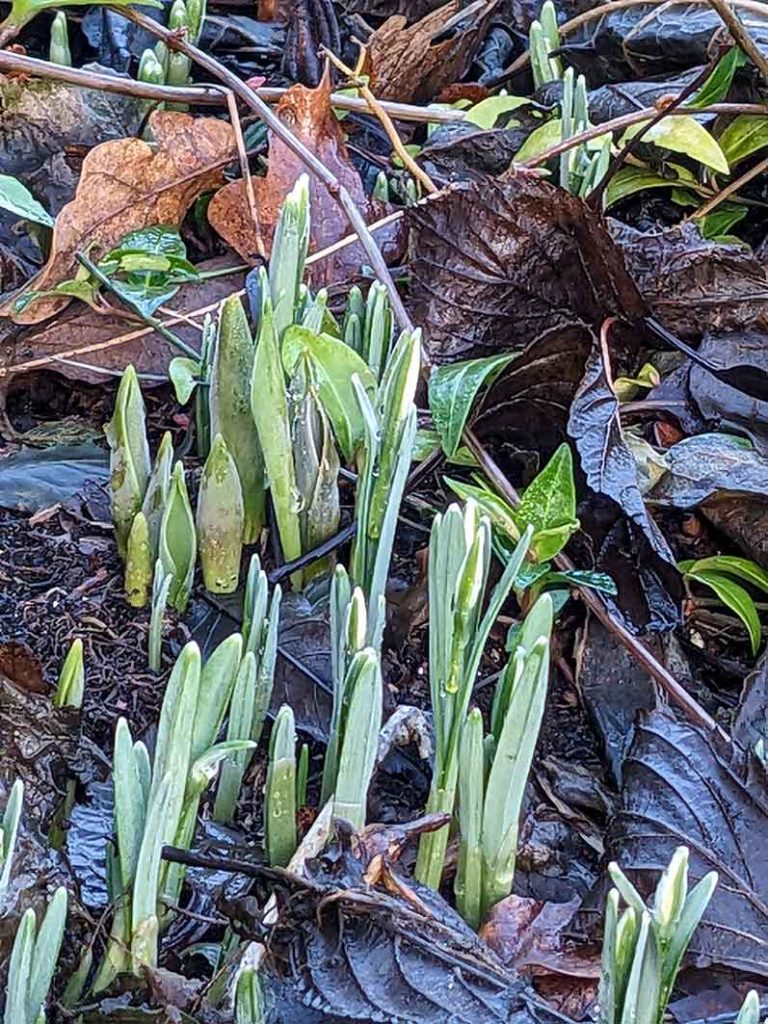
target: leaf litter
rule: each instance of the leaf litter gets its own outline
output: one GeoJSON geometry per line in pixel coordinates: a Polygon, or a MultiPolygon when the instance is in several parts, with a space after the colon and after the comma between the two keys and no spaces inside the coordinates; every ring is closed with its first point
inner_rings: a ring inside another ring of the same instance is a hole
{"type": "MultiPolygon", "coordinates": [[[[112,94],[86,54],[136,77],[154,30],[97,7],[66,22],[73,63],[93,75],[87,86],[12,74],[2,80],[3,174],[12,176],[0,221],[3,371],[0,544],[2,549],[0,808],[18,777],[27,788],[9,895],[0,897],[0,974],[27,903],[41,912],[60,882],[73,891],[61,964],[49,1005],[53,1021],[84,947],[103,955],[101,917],[115,899],[106,852],[125,846],[113,799],[113,737],[118,717],[162,761],[170,667],[192,637],[209,660],[254,613],[253,578],[221,598],[196,583],[188,613],[161,621],[162,671],[154,676],[144,656],[157,616],[127,607],[109,521],[104,446],[94,442],[114,403],[112,379],[131,363],[142,376],[152,452],[168,429],[185,467],[189,524],[200,484],[219,303],[244,287],[242,262],[257,267],[276,252],[290,263],[245,286],[257,345],[284,314],[288,288],[295,327],[282,346],[288,412],[302,405],[305,462],[293,476],[310,494],[330,483],[343,531],[312,558],[285,566],[273,517],[250,550],[284,586],[264,738],[246,758],[231,820],[221,824],[212,790],[189,821],[190,870],[161,910],[160,963],[118,973],[105,997],[84,987],[74,998],[81,1020],[243,1021],[505,1021],[509,1024],[608,1019],[599,951],[611,859],[648,898],[681,845],[688,848],[689,888],[715,869],[720,879],[692,937],[675,1013],[704,988],[712,1015],[733,1009],[752,979],[766,979],[768,926],[759,842],[765,831],[766,660],[756,670],[735,590],[703,591],[708,566],[742,565],[739,587],[756,611],[749,638],[760,648],[768,541],[765,507],[765,301],[762,119],[747,107],[764,102],[764,84],[706,4],[628,5],[611,12],[534,4],[303,0],[259,4],[253,20],[212,1],[200,26],[191,0],[161,17],[202,49],[206,69],[175,65],[159,43],[153,55],[166,84],[188,85],[230,75],[272,88],[281,129],[194,104],[112,94]],[[447,815],[424,816],[441,714],[430,686],[436,613],[428,533],[454,492],[474,495],[490,518],[487,542],[501,558],[531,521],[531,562],[500,606],[474,670],[467,723],[490,722],[486,758],[493,764],[508,661],[526,665],[525,626],[551,600],[555,621],[542,732],[511,835],[520,859],[514,881],[477,933],[464,922],[472,787],[463,781],[439,893],[423,884],[423,849],[447,815]],[[408,320],[422,330],[425,386],[419,393],[420,463],[411,470],[384,575],[380,698],[386,730],[407,711],[408,721],[370,775],[368,822],[357,834],[323,809],[324,757],[360,707],[334,698],[341,658],[370,654],[337,646],[340,567],[359,568],[365,544],[386,545],[372,512],[398,508],[386,482],[398,449],[372,423],[398,422],[394,387],[409,376],[400,343],[375,408],[359,398],[354,377],[337,390],[352,409],[329,405],[311,343],[291,349],[297,330],[322,339],[323,373],[342,344],[356,350],[335,368],[344,374],[376,349],[368,393],[408,320]],[[269,802],[284,764],[275,756],[287,704],[300,739],[291,797],[295,871],[265,865],[284,806],[269,802]],[[658,118],[609,185],[607,214],[588,195],[640,125],[636,110],[673,108],[708,66],[717,67],[698,95],[727,109],[658,118]],[[370,262],[338,201],[340,185],[367,223],[390,218],[374,235],[406,304],[398,325],[376,299],[370,262]],[[140,304],[127,310],[114,278],[89,307],[60,287],[117,248],[140,304]],[[119,250],[127,234],[155,227],[178,231],[175,255],[200,278],[163,292],[164,250],[119,250]],[[81,712],[51,706],[56,677],[74,638],[86,641],[85,701],[81,712]],[[309,176],[309,226],[277,227],[305,166],[296,139],[336,177],[336,186],[309,176]],[[381,110],[340,108],[334,90],[354,99],[362,80],[394,116],[398,148],[381,110]],[[354,64],[357,41],[365,42],[353,83],[325,67],[322,46],[354,64]],[[169,359],[185,345],[187,395],[168,387],[169,359]],[[427,196],[402,163],[403,146],[438,186],[427,196]],[[327,438],[353,415],[358,437],[337,437],[341,458],[328,458],[327,438]],[[578,123],[612,130],[612,150],[599,138],[578,147],[578,123]],[[670,678],[688,694],[687,712],[662,706],[670,678]],[[710,973],[726,969],[736,988],[711,991],[710,973]],[[371,477],[358,446],[380,445],[371,477]],[[84,427],[86,443],[69,445],[66,423],[84,427]],[[557,53],[540,50],[560,20],[557,53]],[[303,248],[319,256],[302,281],[303,248]],[[675,335],[726,376],[709,372],[675,335]],[[305,570],[304,593],[287,590],[305,570]]],[[[751,10],[742,17],[756,62],[768,49],[765,17],[751,10]]],[[[18,45],[41,57],[50,43],[40,18],[23,28],[18,45]]],[[[234,706],[211,741],[239,742],[234,706]]],[[[208,784],[215,746],[190,768],[208,784]]],[[[130,571],[153,569],[135,537],[130,571]]],[[[301,518],[306,498],[297,492],[287,513],[301,518]]],[[[232,688],[247,686],[247,658],[232,688]]],[[[266,633],[251,651],[267,658],[266,633]]]]}

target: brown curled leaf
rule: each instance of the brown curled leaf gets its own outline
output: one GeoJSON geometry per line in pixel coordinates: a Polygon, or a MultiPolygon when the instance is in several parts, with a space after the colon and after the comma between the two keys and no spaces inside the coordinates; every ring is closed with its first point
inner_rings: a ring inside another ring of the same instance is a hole
{"type": "MultiPolygon", "coordinates": [[[[54,230],[51,251],[47,264],[24,288],[24,292],[48,290],[75,276],[78,266],[75,253],[91,245],[97,255],[110,249],[128,232],[154,225],[179,225],[189,207],[199,195],[216,187],[223,181],[223,168],[235,153],[234,134],[230,124],[214,118],[195,118],[184,113],[155,111],[148,120],[155,146],[136,137],[106,142],[93,148],[85,158],[75,198],[60,211],[54,230]]],[[[67,297],[54,296],[37,298],[19,312],[12,311],[18,295],[14,295],[0,309],[0,313],[22,324],[39,323],[59,313],[71,300],[67,297]]]]}

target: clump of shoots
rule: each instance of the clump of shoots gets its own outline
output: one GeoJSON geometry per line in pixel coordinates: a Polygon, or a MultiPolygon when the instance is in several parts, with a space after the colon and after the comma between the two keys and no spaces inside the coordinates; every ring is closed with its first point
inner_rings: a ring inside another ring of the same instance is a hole
{"type": "Polygon", "coordinates": [[[363,356],[378,382],[389,357],[393,333],[393,318],[386,287],[377,281],[370,285],[366,301],[357,285],[352,288],[348,297],[343,326],[344,341],[363,356]]]}
{"type": "Polygon", "coordinates": [[[601,978],[598,999],[600,1024],[617,1024],[632,1020],[661,1024],[683,956],[714,892],[718,879],[717,872],[709,872],[688,892],[688,849],[682,845],[676,849],[657,886],[652,906],[648,907],[639,893],[615,862],[608,867],[615,887],[608,894],[605,916],[601,978]],[[627,906],[620,912],[622,898],[627,906]]]}
{"type": "Polygon", "coordinates": [[[84,673],[83,644],[81,638],[76,638],[71,645],[62,666],[53,699],[54,705],[58,707],[70,706],[80,709],[82,705],[84,693],[84,673]]]}
{"type": "MultiPolygon", "coordinates": [[[[244,655],[238,670],[233,692],[227,728],[227,741],[232,742],[247,740],[258,744],[271,700],[277,651],[281,589],[277,586],[268,605],[268,580],[260,565],[259,558],[254,555],[251,561],[245,590],[243,632],[244,638],[244,655]]],[[[222,766],[213,813],[214,819],[221,822],[232,822],[242,782],[251,757],[250,750],[241,750],[230,757],[222,766]]]]}
{"type": "Polygon", "coordinates": [[[23,805],[24,791],[24,785],[21,779],[16,779],[11,788],[0,822],[0,898],[7,888],[10,878],[13,865],[13,859],[23,805]]]}
{"type": "Polygon", "coordinates": [[[6,991],[5,1024],[36,1024],[45,1019],[45,1006],[60,950],[67,918],[68,895],[65,887],[59,887],[54,894],[39,927],[34,909],[28,908],[22,917],[17,930],[10,958],[6,991]]]}
{"type": "Polygon", "coordinates": [[[560,80],[563,76],[563,67],[560,59],[551,55],[560,45],[556,8],[551,0],[546,0],[542,7],[539,19],[532,23],[529,32],[529,48],[534,85],[537,89],[551,82],[560,80]]]}
{"type": "Polygon", "coordinates": [[[516,860],[519,825],[525,791],[545,707],[549,670],[549,643],[553,622],[553,609],[551,597],[546,594],[539,598],[525,619],[513,653],[497,686],[493,707],[491,736],[484,738],[482,716],[478,709],[471,711],[462,733],[459,755],[459,817],[461,842],[455,887],[458,910],[472,927],[477,928],[490,909],[511,893],[516,860]]]}
{"type": "MultiPolygon", "coordinates": [[[[428,578],[430,615],[429,634],[430,689],[435,725],[435,762],[427,812],[453,814],[458,774],[460,735],[466,719],[471,694],[487,637],[526,557],[532,533],[528,528],[509,559],[482,615],[482,603],[487,584],[491,554],[491,528],[488,518],[480,515],[474,501],[468,501],[463,510],[457,505],[450,506],[446,513],[435,517],[430,537],[428,578]]],[[[448,826],[421,837],[416,868],[416,879],[436,889],[440,886],[448,836],[448,826]]]]}

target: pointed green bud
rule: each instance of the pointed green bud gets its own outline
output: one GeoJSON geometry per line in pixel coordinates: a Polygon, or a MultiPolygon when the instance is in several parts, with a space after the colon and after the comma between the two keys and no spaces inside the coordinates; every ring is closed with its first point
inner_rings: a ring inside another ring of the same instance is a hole
{"type": "Polygon", "coordinates": [[[242,494],[236,466],[221,435],[216,434],[204,467],[199,489],[197,509],[197,532],[204,583],[209,593],[226,594],[234,592],[238,585],[242,546],[244,514],[242,494]]]}
{"type": "Polygon", "coordinates": [[[182,0],[173,0],[168,19],[168,26],[169,30],[174,31],[188,28],[188,16],[186,3],[182,0]]]}
{"type": "Polygon", "coordinates": [[[81,709],[84,692],[84,675],[83,644],[81,638],[75,638],[69,650],[62,666],[53,700],[54,705],[58,707],[71,706],[81,709]]]}
{"type": "Polygon", "coordinates": [[[169,52],[168,59],[166,77],[166,84],[170,86],[179,87],[183,87],[189,84],[191,65],[191,59],[184,54],[173,50],[169,52]]]}
{"type": "Polygon", "coordinates": [[[126,598],[131,607],[144,608],[148,602],[153,580],[153,563],[147,521],[143,513],[139,512],[135,517],[128,540],[125,568],[125,584],[126,598]]]}
{"type": "Polygon", "coordinates": [[[146,412],[136,372],[133,366],[129,365],[122,376],[117,395],[113,416],[104,429],[110,448],[110,484],[112,511],[118,550],[121,557],[125,557],[128,537],[134,517],[141,507],[150,477],[150,455],[146,432],[146,412]]]}
{"type": "Polygon", "coordinates": [[[72,61],[68,36],[67,16],[63,11],[59,11],[54,18],[51,26],[50,37],[49,60],[53,63],[63,66],[72,66],[72,61]]]}
{"type": "Polygon", "coordinates": [[[276,226],[269,266],[269,281],[273,306],[274,326],[278,342],[282,340],[283,331],[294,321],[308,248],[310,225],[309,196],[309,180],[307,174],[302,174],[285,200],[276,226]]]}
{"type": "Polygon", "coordinates": [[[161,521],[159,555],[164,572],[172,576],[169,594],[169,601],[177,611],[182,612],[186,609],[193,582],[197,546],[194,519],[189,500],[182,463],[178,461],[172,474],[169,496],[161,521]]]}
{"type": "Polygon", "coordinates": [[[383,203],[388,203],[390,200],[390,194],[389,181],[386,174],[382,169],[377,176],[372,195],[373,199],[383,203]]]}
{"type": "Polygon", "coordinates": [[[378,381],[382,370],[388,359],[392,338],[393,317],[386,287],[377,281],[371,285],[367,298],[366,305],[364,350],[367,363],[378,381]]]}
{"type": "Polygon", "coordinates": [[[203,24],[206,14],[206,0],[187,0],[187,5],[188,37],[190,42],[197,46],[202,30],[203,24]]]}
{"type": "Polygon", "coordinates": [[[164,83],[167,74],[169,50],[166,44],[160,39],[155,45],[154,50],[155,57],[163,72],[162,84],[164,83]]]}
{"type": "Polygon", "coordinates": [[[295,852],[297,843],[296,828],[296,737],[293,711],[287,704],[280,708],[274,724],[270,743],[269,760],[264,800],[266,849],[269,865],[285,867],[295,852]]]}
{"type": "Polygon", "coordinates": [[[236,466],[240,480],[244,513],[243,540],[247,545],[257,543],[264,524],[265,510],[265,492],[264,463],[259,437],[251,410],[251,381],[254,365],[255,347],[243,305],[238,296],[233,296],[222,302],[217,343],[211,382],[210,403],[212,433],[221,435],[236,466]]]}
{"type": "Polygon", "coordinates": [[[137,74],[137,81],[153,85],[161,85],[165,84],[165,68],[159,61],[155,52],[151,49],[145,49],[141,57],[137,74]]]}

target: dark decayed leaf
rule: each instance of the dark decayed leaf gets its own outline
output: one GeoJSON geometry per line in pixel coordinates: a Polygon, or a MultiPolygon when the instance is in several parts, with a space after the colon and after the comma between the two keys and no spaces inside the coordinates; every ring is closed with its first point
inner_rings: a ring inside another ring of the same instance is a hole
{"type": "Polygon", "coordinates": [[[768,978],[768,861],[760,852],[768,840],[768,803],[764,776],[757,762],[688,724],[677,720],[669,710],[658,710],[642,718],[623,772],[622,808],[610,825],[607,850],[645,893],[650,891],[678,845],[689,847],[691,886],[712,869],[719,873],[719,883],[691,943],[690,953],[697,966],[705,967],[715,962],[768,978]]]}
{"type": "Polygon", "coordinates": [[[468,121],[451,122],[440,126],[431,134],[421,151],[419,161],[431,176],[445,178],[450,181],[467,180],[483,180],[489,175],[497,176],[509,169],[515,155],[531,131],[539,122],[528,123],[533,119],[522,110],[513,114],[513,122],[524,122],[528,127],[510,127],[483,129],[468,121]]]}
{"type": "Polygon", "coordinates": [[[91,441],[76,445],[55,445],[49,448],[24,448],[0,461],[0,506],[24,512],[34,512],[67,500],[81,491],[88,481],[106,483],[109,475],[109,463],[106,451],[91,441]]]}
{"type": "MultiPolygon", "coordinates": [[[[440,895],[402,875],[393,862],[403,844],[402,827],[372,837],[370,851],[366,852],[366,831],[357,842],[361,860],[349,849],[347,837],[332,844],[321,857],[307,863],[307,881],[274,873],[265,881],[276,896],[280,913],[268,936],[269,970],[284,979],[277,1019],[293,1019],[287,1009],[296,1000],[324,1015],[317,1019],[328,1022],[341,1018],[361,1022],[385,1021],[394,1024],[531,1024],[537,1019],[527,1007],[524,989],[440,895]]],[[[252,919],[252,900],[221,905],[241,935],[258,934],[258,923],[252,919]]]]}
{"type": "MultiPolygon", "coordinates": [[[[675,70],[705,65],[708,61],[710,41],[722,25],[718,13],[707,6],[697,4],[655,5],[648,3],[614,11],[600,19],[586,23],[576,32],[567,36],[562,51],[567,62],[586,74],[589,82],[621,81],[669,73],[675,70]]],[[[740,18],[758,46],[768,54],[768,16],[742,10],[740,18]]]]}
{"type": "Polygon", "coordinates": [[[525,173],[498,180],[456,185],[433,202],[410,210],[412,290],[410,309],[413,320],[424,328],[426,349],[436,363],[492,355],[525,345],[553,326],[564,326],[578,320],[598,328],[607,316],[641,317],[645,307],[601,218],[573,196],[525,173]]]}
{"type": "Polygon", "coordinates": [[[659,706],[660,700],[656,684],[636,661],[596,619],[590,617],[578,661],[578,683],[586,708],[601,739],[612,780],[617,786],[621,786],[623,762],[634,735],[634,727],[638,712],[652,710],[659,706]]]}
{"type": "MultiPolygon", "coordinates": [[[[703,239],[696,223],[691,221],[660,231],[642,232],[616,221],[609,221],[612,235],[622,250],[627,268],[654,314],[666,328],[683,338],[698,338],[705,330],[714,329],[726,331],[768,329],[768,274],[764,265],[748,247],[703,239]]],[[[721,362],[714,352],[712,362],[721,362]]]]}
{"type": "Polygon", "coordinates": [[[596,493],[612,499],[641,529],[660,558],[674,565],[675,559],[665,539],[648,512],[639,489],[636,462],[622,435],[619,413],[619,402],[609,383],[602,351],[598,346],[588,357],[583,378],[573,400],[568,423],[568,433],[574,441],[580,456],[580,463],[590,489],[596,493]]]}
{"type": "Polygon", "coordinates": [[[738,712],[732,728],[732,738],[746,750],[751,750],[762,740],[764,748],[768,741],[768,664],[765,655],[755,670],[746,677],[741,695],[738,712]]]}
{"type": "MultiPolygon", "coordinates": [[[[757,401],[735,387],[715,378],[702,367],[695,365],[690,369],[689,382],[690,393],[704,418],[722,429],[736,429],[747,434],[762,454],[768,454],[768,401],[757,401]]],[[[768,370],[768,337],[763,333],[707,334],[698,350],[701,355],[723,367],[750,366],[762,371],[768,370]]]]}
{"type": "Polygon", "coordinates": [[[768,458],[758,452],[743,438],[727,434],[707,433],[683,439],[666,451],[667,471],[648,495],[651,501],[686,509],[703,503],[720,491],[738,492],[765,496],[768,492],[768,458]]]}

